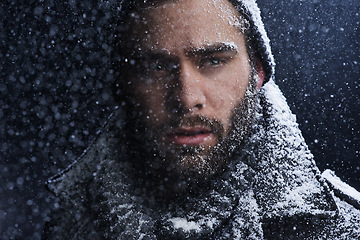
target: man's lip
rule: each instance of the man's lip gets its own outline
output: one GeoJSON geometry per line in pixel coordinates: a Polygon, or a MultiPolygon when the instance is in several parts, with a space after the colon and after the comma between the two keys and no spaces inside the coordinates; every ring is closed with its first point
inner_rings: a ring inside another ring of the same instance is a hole
{"type": "Polygon", "coordinates": [[[170,132],[168,135],[194,135],[198,134],[211,133],[211,129],[206,127],[202,127],[198,126],[199,127],[183,127],[177,128],[170,132]]]}
{"type": "Polygon", "coordinates": [[[170,132],[166,134],[168,140],[177,145],[200,145],[213,136],[211,129],[207,127],[196,126],[194,127],[181,127],[174,129],[170,132]]]}

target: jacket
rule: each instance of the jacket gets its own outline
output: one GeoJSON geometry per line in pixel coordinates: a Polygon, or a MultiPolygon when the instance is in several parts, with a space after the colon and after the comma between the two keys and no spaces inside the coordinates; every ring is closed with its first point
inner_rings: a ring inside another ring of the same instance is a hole
{"type": "Polygon", "coordinates": [[[121,137],[123,123],[121,110],[114,114],[102,132],[81,158],[60,174],[49,181],[49,187],[60,199],[58,211],[54,213],[45,230],[44,239],[360,239],[360,193],[343,183],[330,170],[321,175],[305,142],[297,125],[295,117],[291,112],[282,94],[274,82],[270,80],[261,90],[253,133],[242,147],[235,154],[227,170],[211,181],[211,187],[200,194],[190,194],[187,198],[165,205],[153,198],[152,192],[135,186],[131,161],[141,161],[141,159],[127,159],[126,148],[126,140],[121,137]]]}

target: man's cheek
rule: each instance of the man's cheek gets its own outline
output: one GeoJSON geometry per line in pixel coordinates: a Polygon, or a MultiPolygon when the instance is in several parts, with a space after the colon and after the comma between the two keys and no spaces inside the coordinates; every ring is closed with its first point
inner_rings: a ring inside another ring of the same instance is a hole
{"type": "Polygon", "coordinates": [[[144,113],[146,113],[147,117],[147,118],[151,118],[151,121],[160,121],[165,118],[168,114],[166,112],[164,100],[161,96],[157,96],[152,94],[151,95],[147,94],[148,95],[142,95],[140,100],[139,101],[140,108],[143,109],[144,113]]]}

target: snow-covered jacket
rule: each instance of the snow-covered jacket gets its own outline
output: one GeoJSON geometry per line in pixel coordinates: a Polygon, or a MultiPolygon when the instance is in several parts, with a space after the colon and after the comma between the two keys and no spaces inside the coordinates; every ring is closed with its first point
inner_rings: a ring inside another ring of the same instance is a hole
{"type": "Polygon", "coordinates": [[[122,129],[121,110],[113,115],[104,130],[79,160],[62,173],[50,180],[49,187],[60,199],[60,208],[53,214],[44,234],[44,239],[360,239],[360,193],[339,180],[330,170],[321,175],[301,134],[295,119],[278,87],[271,79],[261,90],[253,133],[245,145],[234,156],[228,169],[220,176],[210,181],[211,188],[199,194],[191,194],[186,198],[168,205],[163,205],[152,198],[151,190],[134,188],[133,169],[129,161],[143,161],[143,159],[127,159],[125,140],[121,138],[122,129]]]}
{"type": "Polygon", "coordinates": [[[117,110],[94,142],[86,151],[81,158],[60,174],[49,181],[48,187],[59,199],[59,207],[52,215],[44,231],[43,239],[220,239],[360,239],[360,193],[339,180],[331,171],[320,173],[298,127],[295,117],[291,112],[282,93],[274,82],[274,61],[271,54],[269,42],[260,17],[260,12],[254,0],[230,0],[251,25],[251,38],[257,54],[263,64],[266,75],[265,83],[259,93],[256,117],[251,136],[235,152],[226,171],[210,180],[209,187],[198,193],[192,193],[176,201],[165,204],[155,199],[153,189],[136,184],[138,175],[130,163],[145,159],[137,159],[128,154],[127,143],[123,133],[123,114],[121,109],[117,110]]]}

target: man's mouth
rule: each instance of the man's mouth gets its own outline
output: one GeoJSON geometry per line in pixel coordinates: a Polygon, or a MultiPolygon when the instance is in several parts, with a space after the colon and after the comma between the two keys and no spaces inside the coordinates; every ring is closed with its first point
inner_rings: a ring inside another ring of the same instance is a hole
{"type": "Polygon", "coordinates": [[[177,145],[206,145],[206,142],[212,141],[215,136],[214,135],[211,129],[207,127],[196,126],[194,127],[181,127],[177,128],[166,134],[168,140],[177,145]]]}

